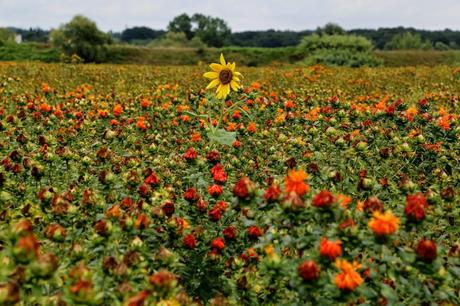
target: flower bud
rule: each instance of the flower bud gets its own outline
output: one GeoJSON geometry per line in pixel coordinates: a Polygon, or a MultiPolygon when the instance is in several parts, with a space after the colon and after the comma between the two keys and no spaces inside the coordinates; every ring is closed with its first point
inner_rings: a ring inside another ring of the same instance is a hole
{"type": "Polygon", "coordinates": [[[318,279],[320,274],[320,271],[316,263],[312,260],[308,260],[301,263],[298,267],[298,275],[305,281],[310,282],[314,281],[318,279]]]}
{"type": "Polygon", "coordinates": [[[430,263],[436,259],[437,255],[437,249],[436,245],[434,241],[423,238],[418,244],[416,248],[416,252],[419,258],[424,261],[428,263],[430,263]]]}

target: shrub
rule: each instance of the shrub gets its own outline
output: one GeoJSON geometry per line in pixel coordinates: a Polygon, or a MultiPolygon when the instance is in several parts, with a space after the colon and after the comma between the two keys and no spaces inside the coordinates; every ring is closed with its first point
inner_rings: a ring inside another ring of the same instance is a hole
{"type": "Polygon", "coordinates": [[[0,46],[5,44],[6,43],[14,43],[15,39],[15,33],[10,30],[6,28],[0,28],[0,46]]]}
{"type": "Polygon", "coordinates": [[[306,58],[305,62],[308,64],[314,64],[319,63],[334,66],[347,66],[351,67],[370,66],[377,66],[383,63],[371,53],[373,46],[371,42],[366,38],[354,35],[319,35],[315,34],[310,36],[304,37],[299,45],[299,50],[306,54],[306,58]]]}
{"type": "Polygon", "coordinates": [[[190,40],[188,40],[186,34],[182,32],[167,32],[162,38],[155,40],[148,44],[149,47],[155,47],[178,48],[205,48],[206,46],[204,42],[200,38],[195,36],[190,40]]]}

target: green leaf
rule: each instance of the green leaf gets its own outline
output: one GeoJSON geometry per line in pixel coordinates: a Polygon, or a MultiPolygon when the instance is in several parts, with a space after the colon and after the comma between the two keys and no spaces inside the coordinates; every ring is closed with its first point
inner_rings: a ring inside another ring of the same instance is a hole
{"type": "Polygon", "coordinates": [[[207,135],[210,140],[213,141],[222,145],[226,145],[231,146],[234,141],[235,141],[236,137],[236,132],[230,132],[226,131],[223,129],[214,129],[216,130],[212,130],[208,131],[207,135]]]}

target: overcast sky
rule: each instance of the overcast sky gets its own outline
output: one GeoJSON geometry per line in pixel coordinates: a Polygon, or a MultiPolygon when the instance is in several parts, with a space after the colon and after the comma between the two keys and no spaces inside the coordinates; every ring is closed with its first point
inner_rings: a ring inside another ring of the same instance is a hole
{"type": "Polygon", "coordinates": [[[411,26],[423,29],[449,29],[460,30],[460,0],[304,0],[148,0],[0,0],[0,26],[13,26],[25,28],[39,26],[46,29],[56,27],[72,18],[75,14],[82,14],[94,20],[102,30],[120,31],[128,27],[143,25],[156,29],[165,29],[169,21],[175,16],[184,12],[192,14],[197,12],[223,18],[234,31],[275,29],[284,30],[296,30],[313,29],[328,22],[335,22],[347,29],[358,28],[370,28],[402,26],[411,26]]]}

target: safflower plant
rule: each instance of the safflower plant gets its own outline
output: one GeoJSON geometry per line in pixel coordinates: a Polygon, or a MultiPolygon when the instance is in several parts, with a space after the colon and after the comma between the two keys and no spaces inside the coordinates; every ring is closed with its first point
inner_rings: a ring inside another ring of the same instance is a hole
{"type": "Polygon", "coordinates": [[[449,67],[423,68],[380,68],[352,69],[317,66],[242,68],[247,86],[240,86],[241,76],[222,56],[220,64],[211,64],[209,89],[217,90],[215,96],[206,91],[199,67],[163,67],[2,63],[0,71],[0,305],[437,305],[459,305],[460,271],[459,216],[460,83],[449,67]]]}

